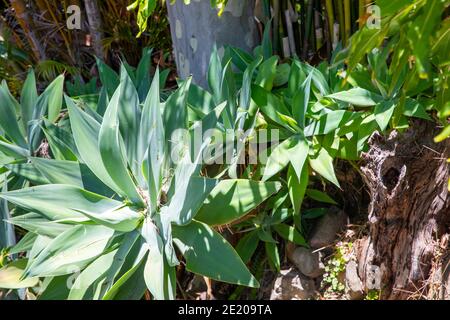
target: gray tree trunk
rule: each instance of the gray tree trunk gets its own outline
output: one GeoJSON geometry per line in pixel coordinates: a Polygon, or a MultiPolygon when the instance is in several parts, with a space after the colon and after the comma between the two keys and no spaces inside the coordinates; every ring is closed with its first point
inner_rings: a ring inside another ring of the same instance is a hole
{"type": "Polygon", "coordinates": [[[104,52],[102,44],[103,37],[101,17],[98,6],[97,0],[84,0],[85,9],[89,24],[89,28],[92,40],[93,49],[97,57],[104,60],[104,52]]]}
{"type": "Polygon", "coordinates": [[[369,221],[370,229],[368,238],[362,241],[359,257],[359,273],[367,290],[381,290],[381,299],[436,298],[443,298],[444,294],[436,294],[435,285],[443,288],[448,276],[448,260],[449,254],[448,241],[450,237],[450,200],[448,192],[449,167],[446,161],[450,147],[450,139],[436,145],[432,138],[438,134],[432,122],[417,121],[413,127],[403,134],[393,132],[388,138],[375,134],[370,141],[370,151],[363,156],[366,164],[362,169],[371,194],[371,203],[369,207],[369,221]]]}
{"type": "Polygon", "coordinates": [[[192,75],[195,83],[205,88],[207,87],[207,81],[206,77],[211,53],[215,43],[220,53],[223,52],[223,45],[230,45],[242,48],[247,51],[252,50],[258,43],[258,34],[254,17],[254,0],[230,0],[222,15],[218,17],[217,10],[211,7],[209,0],[193,0],[189,5],[185,5],[182,0],[178,0],[175,4],[171,5],[170,1],[166,1],[168,10],[173,46],[179,77],[183,79],[192,75]]]}

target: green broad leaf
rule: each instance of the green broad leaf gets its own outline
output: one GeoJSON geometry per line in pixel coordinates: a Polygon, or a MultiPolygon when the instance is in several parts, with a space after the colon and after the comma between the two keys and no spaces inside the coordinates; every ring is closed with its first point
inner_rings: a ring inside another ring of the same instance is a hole
{"type": "Polygon", "coordinates": [[[229,48],[232,61],[232,62],[240,71],[245,72],[249,65],[254,62],[254,59],[252,55],[241,49],[237,47],[230,46],[226,47],[229,48]]]}
{"type": "Polygon", "coordinates": [[[265,242],[265,250],[268,257],[268,259],[270,266],[278,272],[280,271],[281,264],[279,252],[278,248],[276,243],[270,242],[265,242]]]}
{"type": "Polygon", "coordinates": [[[68,286],[71,282],[74,276],[75,275],[68,275],[45,278],[38,293],[37,300],[39,301],[43,300],[44,301],[67,300],[70,290],[68,286]]]}
{"type": "Polygon", "coordinates": [[[253,81],[253,77],[256,70],[261,63],[263,59],[260,55],[259,57],[249,64],[244,70],[242,85],[240,93],[239,107],[244,110],[249,110],[251,101],[251,88],[253,81]]]}
{"type": "Polygon", "coordinates": [[[370,137],[379,127],[374,114],[372,114],[365,118],[361,123],[360,128],[358,131],[358,136],[357,149],[358,153],[364,150],[366,143],[370,137]]]}
{"type": "Polygon", "coordinates": [[[130,232],[136,229],[144,217],[143,213],[137,212],[128,207],[123,207],[99,213],[90,211],[80,210],[76,210],[86,216],[91,220],[99,224],[120,232],[130,232]]]}
{"type": "Polygon", "coordinates": [[[271,56],[273,56],[273,48],[271,38],[271,32],[272,20],[270,20],[266,25],[263,34],[261,48],[262,46],[262,51],[265,60],[270,59],[271,56]]]}
{"type": "Polygon", "coordinates": [[[307,77],[301,62],[295,59],[294,58],[290,71],[288,85],[288,92],[290,97],[294,97],[300,89],[301,85],[303,84],[307,77]]]}
{"type": "Polygon", "coordinates": [[[99,149],[104,166],[109,175],[114,182],[120,189],[120,195],[131,200],[135,205],[142,205],[143,201],[136,188],[136,186],[128,170],[126,159],[125,160],[123,141],[119,129],[119,108],[122,90],[121,88],[122,84],[121,84],[112,98],[110,103],[105,113],[104,118],[99,133],[98,141],[99,145],[99,149]]]}
{"type": "Polygon", "coordinates": [[[223,225],[228,224],[241,218],[261,204],[271,196],[281,189],[281,184],[278,182],[258,182],[250,180],[222,180],[212,191],[195,217],[196,220],[203,222],[209,225],[223,225]]]}
{"type": "Polygon", "coordinates": [[[404,106],[403,115],[407,116],[408,117],[412,117],[419,118],[427,120],[432,121],[432,119],[428,114],[422,104],[416,100],[407,98],[404,106]]]}
{"type": "Polygon", "coordinates": [[[39,282],[39,278],[35,277],[26,279],[21,278],[24,271],[28,262],[28,259],[21,259],[12,262],[0,269],[0,289],[17,289],[28,288],[36,286],[39,282]]]}
{"type": "Polygon", "coordinates": [[[254,83],[258,85],[268,91],[271,91],[273,88],[276,75],[278,61],[278,57],[277,56],[273,56],[266,60],[259,65],[258,71],[256,79],[254,83]]]}
{"type": "Polygon", "coordinates": [[[12,96],[7,88],[8,87],[0,86],[0,102],[1,100],[0,109],[1,116],[0,119],[0,127],[12,141],[20,147],[24,148],[28,147],[22,131],[20,129],[16,114],[16,107],[18,103],[12,96]]]}
{"type": "Polygon", "coordinates": [[[276,75],[273,83],[274,87],[281,87],[287,84],[289,80],[290,69],[290,65],[287,63],[282,63],[277,66],[277,68],[276,75]]]}
{"type": "Polygon", "coordinates": [[[50,242],[27,267],[24,273],[24,277],[32,277],[36,276],[43,277],[59,276],[73,273],[74,271],[82,269],[92,261],[103,253],[114,236],[114,230],[102,226],[88,225],[77,225],[61,234],[50,242]]]}
{"type": "Polygon", "coordinates": [[[329,154],[326,149],[322,148],[316,158],[310,158],[309,162],[313,170],[315,171],[327,180],[331,182],[339,188],[340,186],[335,174],[333,163],[333,158],[329,154]]]}
{"type": "Polygon", "coordinates": [[[315,121],[311,124],[305,128],[304,133],[306,137],[318,135],[325,135],[334,131],[338,129],[344,130],[345,126],[352,121],[357,119],[360,115],[360,113],[353,112],[342,110],[338,110],[334,111],[331,111],[325,114],[320,117],[319,121],[315,121]]]}
{"type": "Polygon", "coordinates": [[[302,246],[307,246],[307,243],[303,236],[294,228],[296,227],[289,226],[285,224],[277,224],[279,225],[274,225],[273,227],[278,234],[286,240],[302,246]]]}
{"type": "Polygon", "coordinates": [[[193,110],[200,118],[211,112],[215,108],[215,104],[214,100],[212,96],[209,92],[198,86],[192,83],[189,88],[188,100],[187,101],[189,108],[193,110]]]}
{"type": "Polygon", "coordinates": [[[14,217],[8,220],[11,224],[22,228],[32,233],[52,238],[54,238],[71,228],[72,226],[68,224],[64,224],[51,221],[47,219],[40,214],[36,213],[29,213],[22,215],[14,217]]]}
{"type": "Polygon", "coordinates": [[[252,85],[251,93],[252,99],[255,103],[261,110],[264,115],[269,119],[280,125],[293,132],[295,131],[286,121],[282,119],[282,115],[288,115],[289,111],[288,110],[281,100],[274,95],[263,88],[256,85],[252,85]]]}
{"type": "Polygon", "coordinates": [[[430,67],[429,58],[431,46],[430,40],[433,34],[441,21],[441,17],[444,10],[444,5],[448,5],[447,1],[437,0],[427,0],[421,9],[420,14],[416,19],[414,19],[408,31],[408,35],[407,37],[410,43],[415,59],[415,64],[421,79],[426,79],[430,77],[430,67]]]}
{"type": "Polygon", "coordinates": [[[168,211],[172,217],[172,222],[178,225],[185,225],[191,222],[215,187],[219,184],[219,180],[200,177],[193,177],[180,187],[176,188],[175,193],[168,207],[168,211]],[[191,191],[195,189],[195,193],[191,191]]]}
{"type": "Polygon", "coordinates": [[[396,106],[395,101],[391,100],[389,101],[384,101],[378,104],[375,108],[374,112],[376,121],[378,124],[382,132],[384,132],[388,126],[390,121],[392,117],[396,106]]]}
{"type": "Polygon", "coordinates": [[[99,123],[90,116],[78,108],[69,97],[66,97],[66,102],[69,112],[72,131],[76,146],[82,160],[99,179],[106,185],[119,194],[121,194],[120,188],[116,185],[108,173],[103,163],[98,144],[98,139],[101,126],[99,123]]]}
{"type": "Polygon", "coordinates": [[[260,240],[259,239],[258,232],[259,231],[255,230],[248,233],[243,237],[240,240],[237,245],[235,249],[245,264],[249,263],[258,246],[260,240]]]}
{"type": "Polygon", "coordinates": [[[302,129],[305,127],[306,119],[306,114],[308,109],[308,105],[310,100],[311,84],[313,73],[310,73],[306,80],[300,87],[298,92],[294,95],[293,100],[293,105],[292,109],[294,118],[302,129]]]}
{"type": "Polygon", "coordinates": [[[94,193],[108,197],[112,197],[115,193],[100,181],[85,164],[80,163],[73,161],[54,160],[41,158],[31,158],[31,163],[50,184],[63,184],[78,187],[94,193]]]}
{"type": "Polygon", "coordinates": [[[301,207],[309,181],[309,168],[306,164],[302,169],[302,171],[299,179],[292,166],[289,166],[288,175],[288,182],[289,196],[294,210],[294,214],[297,215],[300,213],[301,207]]]}
{"type": "Polygon", "coordinates": [[[76,210],[81,210],[99,212],[106,212],[121,207],[122,203],[84,190],[77,187],[66,185],[43,185],[0,194],[0,197],[26,210],[39,213],[46,217],[52,221],[64,220],[75,221],[83,221],[88,220],[76,210]]]}
{"type": "Polygon", "coordinates": [[[365,89],[359,88],[354,88],[347,91],[338,92],[327,96],[327,98],[332,98],[332,99],[348,103],[355,106],[366,107],[371,107],[376,105],[383,100],[382,96],[376,94],[365,89]]]}
{"type": "Polygon", "coordinates": [[[34,71],[31,68],[24,83],[21,93],[21,97],[20,101],[21,109],[22,121],[25,129],[28,127],[28,122],[32,119],[33,111],[34,106],[38,98],[38,95],[36,87],[36,80],[34,71]]]}
{"type": "Polygon", "coordinates": [[[308,189],[306,192],[307,196],[314,200],[321,202],[330,204],[335,205],[337,205],[337,202],[324,192],[314,189],[308,189]]]}
{"type": "Polygon", "coordinates": [[[268,159],[262,180],[266,181],[281,171],[286,167],[289,162],[291,162],[297,174],[297,177],[300,177],[302,169],[309,151],[309,146],[306,140],[300,135],[295,135],[287,139],[280,144],[275,147],[268,159]]]}
{"type": "Polygon", "coordinates": [[[217,104],[221,103],[221,83],[218,79],[222,79],[223,73],[223,68],[220,56],[219,56],[216,45],[214,45],[211,55],[209,64],[207,77],[209,90],[212,94],[216,105],[217,104]]]}
{"type": "Polygon", "coordinates": [[[22,177],[36,185],[48,184],[51,182],[31,163],[21,163],[17,164],[13,164],[5,165],[6,168],[16,175],[22,177]]]}
{"type": "Polygon", "coordinates": [[[173,226],[173,235],[175,243],[186,259],[186,268],[191,272],[205,276],[214,280],[240,285],[252,287],[259,287],[259,284],[247,268],[231,245],[218,233],[205,224],[200,222],[193,221],[189,225],[181,227],[177,226],[173,226]]]}

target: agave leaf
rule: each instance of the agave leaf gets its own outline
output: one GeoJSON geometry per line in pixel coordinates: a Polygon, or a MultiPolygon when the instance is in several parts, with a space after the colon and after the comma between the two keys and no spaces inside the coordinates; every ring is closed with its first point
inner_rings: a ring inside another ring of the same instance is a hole
{"type": "MultiPolygon", "coordinates": [[[[16,244],[16,239],[14,229],[12,225],[8,222],[10,219],[10,213],[7,202],[1,198],[0,203],[0,249],[7,248],[12,246],[16,244]]],[[[2,192],[7,192],[8,184],[6,179],[2,188],[2,192]]]]}
{"type": "Polygon", "coordinates": [[[31,158],[31,163],[47,180],[51,184],[64,184],[79,187],[88,191],[111,198],[114,194],[114,192],[101,182],[85,164],[80,163],[73,161],[64,161],[39,158],[31,158]]]}
{"type": "Polygon", "coordinates": [[[209,225],[221,225],[228,224],[242,217],[262,203],[272,195],[281,189],[281,184],[277,182],[259,182],[248,180],[223,180],[217,185],[209,195],[204,204],[195,216],[196,220],[203,222],[209,225]]]}
{"type": "Polygon", "coordinates": [[[159,70],[157,70],[144,106],[141,120],[139,142],[139,161],[143,162],[143,174],[147,180],[151,210],[153,213],[156,209],[158,196],[161,185],[161,181],[162,177],[161,173],[164,160],[164,152],[165,144],[163,123],[160,108],[159,85],[158,77],[159,75],[159,70]]]}
{"type": "Polygon", "coordinates": [[[4,166],[16,175],[22,177],[36,185],[48,184],[51,182],[31,163],[19,163],[15,164],[9,164],[4,166]]]}
{"type": "Polygon", "coordinates": [[[113,210],[99,213],[95,212],[90,212],[83,210],[76,210],[89,218],[91,220],[101,225],[103,225],[117,231],[124,232],[130,232],[136,229],[143,217],[143,214],[135,211],[128,207],[121,207],[113,210]]]}
{"type": "Polygon", "coordinates": [[[27,147],[27,143],[19,126],[19,122],[17,120],[16,111],[16,107],[18,104],[12,96],[7,88],[8,87],[0,86],[0,101],[2,101],[0,105],[0,110],[1,114],[0,121],[0,127],[12,141],[20,147],[25,148],[27,147]]]}
{"type": "Polygon", "coordinates": [[[73,186],[65,185],[43,185],[0,194],[0,197],[21,207],[30,211],[40,213],[52,221],[65,220],[86,221],[85,217],[76,210],[84,210],[90,212],[106,212],[122,206],[121,202],[107,198],[101,196],[73,186]]]}
{"type": "Polygon", "coordinates": [[[99,257],[84,270],[79,274],[71,289],[68,298],[69,300],[96,299],[102,298],[104,295],[113,285],[114,280],[122,267],[131,249],[136,242],[139,236],[139,232],[129,232],[120,243],[120,248],[107,253],[99,257]]]}
{"type": "MultiPolygon", "coordinates": [[[[133,173],[137,176],[141,169],[141,164],[138,152],[139,127],[141,119],[141,110],[139,106],[139,98],[135,87],[130,77],[122,65],[120,84],[112,98],[108,108],[113,104],[117,104],[117,113],[120,132],[123,139],[129,165],[133,173]]],[[[107,110],[104,117],[108,114],[108,110],[107,110]]]]}
{"type": "Polygon", "coordinates": [[[189,89],[191,82],[191,78],[182,83],[175,93],[172,94],[165,103],[163,117],[163,122],[165,130],[165,138],[167,151],[171,154],[172,148],[170,142],[174,137],[171,135],[178,129],[187,129],[187,97],[189,89]]]}
{"type": "Polygon", "coordinates": [[[16,159],[26,159],[29,155],[30,154],[28,150],[28,149],[23,148],[7,142],[1,140],[1,136],[0,138],[0,152],[4,153],[6,155],[16,159]]]}
{"type": "Polygon", "coordinates": [[[107,110],[106,110],[99,134],[99,148],[102,160],[106,170],[115,183],[121,190],[121,195],[130,199],[134,203],[139,205],[143,203],[143,200],[137,191],[136,186],[128,170],[125,156],[123,150],[123,141],[119,129],[119,107],[121,95],[121,84],[112,98],[107,110]]]}
{"type": "Polygon", "coordinates": [[[277,244],[273,242],[264,242],[265,248],[266,253],[268,257],[268,260],[272,268],[276,270],[278,273],[280,270],[281,264],[279,252],[277,244]]]}
{"type": "Polygon", "coordinates": [[[52,238],[54,238],[72,227],[71,225],[58,223],[47,219],[41,215],[37,213],[30,213],[14,217],[8,220],[13,225],[18,226],[30,232],[52,238]]]}
{"type": "Polygon", "coordinates": [[[259,283],[248,270],[237,253],[229,243],[218,233],[205,224],[200,222],[193,221],[191,224],[182,227],[178,226],[173,226],[173,231],[174,241],[186,259],[186,268],[190,271],[207,277],[215,280],[224,282],[252,287],[259,287],[259,283]]]}
{"type": "Polygon", "coordinates": [[[88,225],[77,225],[61,234],[50,242],[36,257],[27,267],[24,273],[24,277],[35,277],[33,276],[47,277],[64,275],[73,273],[78,267],[78,271],[83,268],[96,258],[102,254],[114,236],[114,230],[102,226],[88,225]]]}
{"type": "Polygon", "coordinates": [[[48,142],[53,155],[56,160],[64,160],[77,161],[79,155],[76,147],[75,142],[71,134],[65,130],[47,121],[44,121],[46,127],[42,129],[48,142]]]}
{"type": "Polygon", "coordinates": [[[21,93],[21,97],[20,101],[22,118],[23,124],[26,129],[28,126],[28,122],[32,119],[34,106],[38,98],[38,94],[36,88],[36,83],[35,74],[31,68],[24,83],[21,93]]]}
{"type": "Polygon", "coordinates": [[[144,263],[148,250],[147,244],[141,245],[138,253],[130,269],[123,273],[120,277],[105,294],[102,299],[105,300],[124,300],[139,299],[143,296],[145,291],[147,288],[145,283],[144,274],[145,263],[144,263]]]}
{"type": "Polygon", "coordinates": [[[90,116],[78,109],[70,98],[66,97],[66,102],[69,112],[72,130],[75,143],[80,154],[81,159],[99,179],[117,193],[121,194],[121,190],[114,182],[108,173],[103,163],[98,146],[98,139],[101,126],[90,116]]]}
{"type": "Polygon", "coordinates": [[[148,219],[144,223],[142,230],[143,237],[146,239],[149,249],[144,271],[144,277],[146,285],[156,300],[175,299],[176,295],[176,281],[175,268],[169,265],[166,260],[164,252],[164,244],[154,224],[148,219]]]}

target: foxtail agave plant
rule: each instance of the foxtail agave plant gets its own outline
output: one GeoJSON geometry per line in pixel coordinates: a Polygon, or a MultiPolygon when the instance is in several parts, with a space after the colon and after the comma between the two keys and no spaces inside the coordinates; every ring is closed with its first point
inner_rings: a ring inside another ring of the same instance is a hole
{"type": "MultiPolygon", "coordinates": [[[[27,252],[27,258],[16,261],[0,270],[0,288],[15,289],[29,287],[42,298],[49,298],[49,294],[56,292],[51,298],[86,299],[140,299],[147,288],[156,299],[174,299],[176,295],[176,267],[183,258],[187,270],[220,281],[257,288],[258,283],[231,245],[213,227],[231,223],[243,217],[262,203],[282,187],[279,182],[260,182],[249,180],[221,180],[207,177],[202,170],[201,154],[210,142],[207,136],[199,149],[192,151],[190,147],[177,148],[180,161],[173,161],[171,155],[174,149],[172,135],[177,129],[185,129],[190,134],[187,113],[187,97],[190,81],[186,81],[164,104],[160,102],[158,73],[154,78],[144,105],[140,105],[137,91],[125,68],[122,67],[120,83],[109,103],[103,117],[81,110],[69,97],[65,97],[75,148],[76,159],[68,160],[29,157],[29,171],[40,172],[46,179],[45,183],[20,190],[1,193],[0,197],[22,209],[10,219],[11,223],[28,231],[27,236],[10,252],[27,252]]],[[[224,108],[223,103],[200,120],[203,130],[215,128],[224,108]]]]}

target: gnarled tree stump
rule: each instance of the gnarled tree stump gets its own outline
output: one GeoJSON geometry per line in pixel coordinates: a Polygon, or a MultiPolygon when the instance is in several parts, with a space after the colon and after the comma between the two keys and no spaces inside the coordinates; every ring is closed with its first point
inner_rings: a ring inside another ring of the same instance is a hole
{"type": "Polygon", "coordinates": [[[432,122],[416,121],[410,130],[404,133],[393,132],[388,138],[375,133],[370,140],[370,149],[363,157],[365,164],[362,170],[371,195],[371,203],[369,207],[369,219],[370,231],[359,255],[359,274],[367,290],[375,289],[380,290],[382,299],[406,299],[418,293],[423,297],[427,295],[427,288],[435,261],[437,255],[446,254],[439,251],[449,250],[440,246],[441,240],[449,234],[450,203],[448,195],[448,186],[449,172],[446,160],[449,156],[450,140],[435,145],[433,138],[438,132],[432,122]]]}

